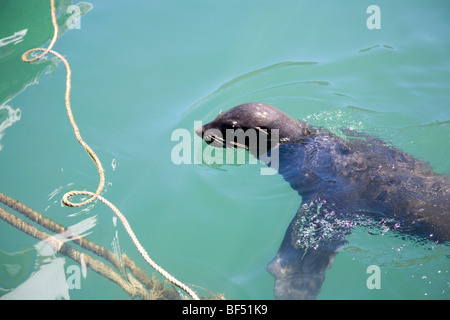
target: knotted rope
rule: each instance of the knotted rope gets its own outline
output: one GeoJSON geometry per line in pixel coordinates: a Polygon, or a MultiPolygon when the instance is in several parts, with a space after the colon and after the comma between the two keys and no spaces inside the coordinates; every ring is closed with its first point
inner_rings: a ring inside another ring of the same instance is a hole
{"type": "Polygon", "coordinates": [[[87,152],[96,165],[99,173],[100,179],[98,187],[95,193],[87,191],[78,191],[76,190],[68,192],[63,195],[62,201],[66,206],[73,207],[81,207],[97,199],[104,203],[114,212],[121,221],[125,229],[129,235],[137,249],[146,262],[153,268],[170,282],[182,289],[187,293],[195,300],[199,300],[198,296],[190,287],[178,280],[153,261],[139,242],[124,215],[110,202],[100,195],[105,183],[105,179],[104,170],[98,157],[82,138],[73,116],[70,104],[71,78],[71,69],[67,60],[60,53],[51,50],[55,43],[58,35],[58,27],[56,17],[54,0],[50,0],[52,21],[54,32],[52,40],[47,48],[34,48],[24,52],[21,59],[25,62],[32,62],[43,58],[47,53],[51,53],[63,62],[66,68],[66,80],[65,103],[68,116],[70,122],[77,140],[87,152]],[[68,200],[74,195],[84,195],[91,197],[83,202],[75,203],[68,200]],[[40,55],[29,59],[27,55],[38,51],[43,51],[40,55]]]}

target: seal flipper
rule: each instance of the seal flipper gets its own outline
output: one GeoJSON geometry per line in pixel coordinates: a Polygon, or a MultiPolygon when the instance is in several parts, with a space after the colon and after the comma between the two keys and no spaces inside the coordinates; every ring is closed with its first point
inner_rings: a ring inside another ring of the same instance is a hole
{"type": "Polygon", "coordinates": [[[298,212],[288,228],[282,243],[276,256],[268,265],[267,269],[275,278],[274,294],[276,299],[291,300],[315,299],[318,294],[325,279],[325,273],[331,266],[336,255],[346,242],[344,237],[350,233],[351,225],[346,223],[340,216],[325,208],[324,201],[317,199],[302,204],[298,212]]]}
{"type": "Polygon", "coordinates": [[[274,259],[268,264],[267,269],[275,278],[275,283],[274,294],[276,299],[285,300],[308,300],[315,299],[318,294],[325,279],[325,271],[330,268],[335,257],[342,245],[341,245],[334,250],[328,247],[319,247],[316,249],[310,248],[306,250],[302,248],[296,248],[292,245],[286,245],[285,248],[281,248],[274,259]]]}

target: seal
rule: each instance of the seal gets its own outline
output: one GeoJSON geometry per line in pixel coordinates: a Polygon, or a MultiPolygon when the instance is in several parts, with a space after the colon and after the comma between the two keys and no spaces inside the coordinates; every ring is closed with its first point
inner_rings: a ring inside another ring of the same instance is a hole
{"type": "Polygon", "coordinates": [[[276,150],[279,156],[278,172],[302,198],[302,204],[289,226],[275,258],[268,264],[267,269],[275,278],[274,296],[278,299],[315,299],[325,278],[325,273],[331,266],[336,255],[346,242],[345,238],[351,233],[351,228],[358,225],[370,227],[386,228],[424,238],[438,243],[450,240],[450,176],[436,173],[428,164],[376,137],[350,130],[342,130],[343,138],[324,128],[316,127],[293,118],[271,105],[260,103],[245,103],[222,113],[213,121],[196,130],[197,134],[207,142],[217,147],[245,148],[259,158],[276,150]],[[250,140],[251,134],[246,134],[244,139],[229,134],[232,130],[253,131],[258,133],[256,142],[250,140]]]}

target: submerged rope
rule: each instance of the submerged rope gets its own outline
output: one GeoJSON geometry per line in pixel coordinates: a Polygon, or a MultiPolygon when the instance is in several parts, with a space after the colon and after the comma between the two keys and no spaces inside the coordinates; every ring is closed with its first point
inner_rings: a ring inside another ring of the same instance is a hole
{"type": "Polygon", "coordinates": [[[116,283],[124,289],[132,298],[139,297],[146,299],[153,299],[153,295],[145,290],[142,286],[131,285],[109,266],[85,253],[82,253],[74,249],[62,241],[46,233],[39,230],[30,224],[24,221],[0,207],[0,217],[11,225],[37,239],[45,242],[55,250],[63,255],[71,258],[80,264],[90,268],[97,273],[116,283]]]}
{"type": "MultiPolygon", "coordinates": [[[[90,258],[90,262],[85,264],[90,267],[96,272],[119,284],[133,298],[139,296],[144,299],[175,299],[179,298],[179,294],[174,290],[167,289],[163,284],[155,279],[150,279],[141,268],[139,268],[124,252],[121,256],[122,260],[112,252],[101,246],[73,232],[68,233],[70,229],[56,223],[50,219],[43,216],[38,212],[24,204],[0,192],[0,202],[12,209],[22,214],[27,218],[52,232],[56,234],[61,234],[83,248],[110,262],[118,271],[132,282],[132,277],[124,270],[129,270],[134,277],[150,291],[149,293],[131,285],[116,273],[113,269],[94,258],[90,258]]],[[[40,231],[26,222],[14,216],[0,207],[0,217],[18,229],[40,240],[52,243],[60,243],[58,239],[40,231]]],[[[82,264],[81,253],[74,255],[67,255],[67,250],[59,250],[60,253],[69,257],[82,264]]],[[[54,249],[64,249],[60,245],[54,249]]],[[[73,249],[73,252],[79,252],[73,249]]],[[[216,293],[212,295],[217,297],[216,293]]],[[[71,248],[66,244],[67,247],[71,248]]]]}
{"type": "Polygon", "coordinates": [[[124,215],[110,202],[100,195],[105,183],[105,179],[104,170],[101,164],[100,160],[94,152],[81,137],[79,130],[72,113],[70,103],[71,79],[71,70],[70,65],[66,59],[59,53],[51,50],[55,43],[58,35],[58,27],[56,17],[54,0],[50,0],[52,21],[54,29],[54,34],[52,40],[47,48],[34,48],[24,52],[21,59],[25,62],[32,62],[43,58],[46,54],[50,52],[63,62],[67,70],[66,79],[65,104],[69,120],[71,124],[77,140],[87,152],[95,163],[97,167],[100,178],[99,184],[95,193],[84,191],[73,190],[68,192],[63,195],[62,201],[66,206],[73,207],[78,207],[83,206],[97,199],[101,201],[111,209],[121,221],[137,249],[146,262],[153,268],[170,282],[182,289],[187,293],[195,300],[200,300],[195,292],[185,284],[178,280],[153,261],[139,242],[124,215]],[[75,203],[68,200],[74,195],[82,195],[91,197],[83,202],[75,203]],[[44,51],[39,56],[29,59],[28,55],[37,51],[44,51]]]}

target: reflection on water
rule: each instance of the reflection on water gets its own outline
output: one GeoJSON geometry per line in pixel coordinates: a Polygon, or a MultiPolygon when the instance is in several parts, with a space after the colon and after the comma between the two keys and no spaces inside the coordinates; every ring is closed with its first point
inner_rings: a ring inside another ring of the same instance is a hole
{"type": "Polygon", "coordinates": [[[57,252],[63,243],[67,242],[87,236],[90,232],[86,232],[93,228],[97,223],[97,219],[95,215],[69,227],[65,232],[50,237],[44,240],[39,242],[35,245],[34,272],[23,282],[18,279],[18,275],[22,268],[22,263],[19,264],[11,263],[7,260],[27,259],[31,252],[12,254],[1,253],[2,275],[2,282],[15,282],[20,285],[11,288],[7,293],[0,297],[0,299],[8,300],[15,299],[25,300],[36,299],[50,300],[59,299],[70,299],[69,290],[79,285],[81,280],[81,275],[86,278],[86,265],[78,266],[78,264],[71,266],[72,260],[57,256],[57,252]]]}
{"type": "MultiPolygon", "coordinates": [[[[20,120],[21,116],[21,111],[19,108],[15,109],[5,104],[0,106],[0,140],[1,140],[4,134],[6,129],[11,126],[16,122],[20,120]]],[[[0,151],[2,150],[2,146],[0,143],[0,151]]]]}
{"type": "Polygon", "coordinates": [[[51,256],[39,266],[35,266],[37,270],[23,283],[13,290],[2,296],[0,299],[5,300],[37,300],[41,299],[43,300],[66,299],[66,300],[70,298],[64,268],[65,262],[65,258],[58,258],[54,256],[51,256]]]}
{"type": "MultiPolygon", "coordinates": [[[[26,34],[28,30],[26,29],[25,29],[18,31],[14,32],[14,34],[1,39],[0,40],[0,59],[4,57],[6,54],[1,52],[2,48],[1,47],[3,47],[9,44],[17,44],[22,41],[23,41],[23,38],[26,34]]],[[[11,53],[14,50],[10,50],[11,53]]]]}

